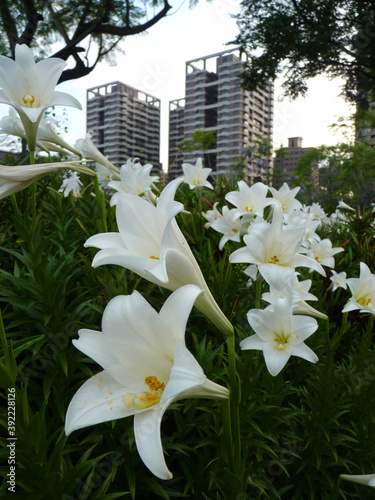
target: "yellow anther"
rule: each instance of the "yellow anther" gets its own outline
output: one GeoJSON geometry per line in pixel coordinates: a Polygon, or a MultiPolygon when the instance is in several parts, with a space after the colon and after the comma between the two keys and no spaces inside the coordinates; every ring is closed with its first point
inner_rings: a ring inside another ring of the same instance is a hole
{"type": "Polygon", "coordinates": [[[151,256],[148,258],[156,260],[160,260],[161,259],[153,255],[149,255],[151,256]]]}
{"type": "Polygon", "coordinates": [[[286,337],[283,335],[282,337],[280,336],[276,338],[275,337],[275,342],[284,343],[288,342],[287,341],[286,337]]]}
{"type": "Polygon", "coordinates": [[[371,303],[371,298],[366,299],[366,297],[363,297],[361,301],[361,304],[364,305],[369,306],[371,303]]]}
{"type": "Polygon", "coordinates": [[[247,205],[245,208],[245,211],[252,212],[253,210],[251,206],[250,209],[247,205]]]}
{"type": "Polygon", "coordinates": [[[234,233],[238,233],[238,229],[234,228],[233,228],[230,230],[234,233]]]}
{"type": "Polygon", "coordinates": [[[193,183],[195,185],[199,185],[200,183],[200,181],[198,180],[194,180],[193,183]]]}
{"type": "Polygon", "coordinates": [[[35,101],[35,97],[32,95],[24,95],[22,99],[27,108],[32,106],[32,105],[35,101]]]}
{"type": "Polygon", "coordinates": [[[165,386],[165,384],[159,381],[156,376],[146,376],[145,379],[145,384],[149,387],[150,391],[164,390],[165,386]]]}
{"type": "Polygon", "coordinates": [[[271,257],[269,261],[269,263],[276,264],[280,261],[279,260],[277,256],[275,255],[271,257]]]}

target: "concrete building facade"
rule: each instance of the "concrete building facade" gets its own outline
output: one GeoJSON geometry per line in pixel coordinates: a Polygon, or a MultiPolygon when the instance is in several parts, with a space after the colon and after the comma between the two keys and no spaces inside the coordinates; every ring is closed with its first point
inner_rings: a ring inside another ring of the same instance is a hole
{"type": "MultiPolygon", "coordinates": [[[[293,176],[296,167],[300,157],[312,148],[306,147],[302,147],[302,137],[293,137],[288,139],[288,147],[284,150],[282,155],[273,158],[273,186],[279,188],[284,181],[288,182],[293,176]]],[[[314,169],[314,176],[316,181],[318,181],[318,165],[316,165],[314,169]]]]}
{"type": "Polygon", "coordinates": [[[170,102],[169,115],[169,162],[172,176],[180,175],[182,162],[194,163],[199,156],[204,156],[206,166],[212,168],[215,174],[227,174],[232,164],[239,161],[240,156],[250,177],[264,176],[265,172],[271,165],[271,158],[261,165],[245,155],[249,147],[255,146],[257,140],[267,139],[272,144],[273,118],[273,84],[269,83],[266,90],[248,91],[241,88],[239,75],[242,71],[244,62],[240,56],[239,49],[221,52],[186,62],[185,98],[170,102]],[[191,137],[195,130],[215,131],[216,143],[212,145],[208,151],[179,151],[178,144],[191,137]]]}
{"type": "Polygon", "coordinates": [[[292,175],[300,157],[310,149],[302,147],[303,137],[294,137],[292,138],[288,138],[288,147],[284,153],[283,157],[275,157],[273,161],[273,166],[282,166],[284,174],[288,176],[292,175]]]}
{"type": "Polygon", "coordinates": [[[87,118],[86,127],[88,132],[92,133],[93,141],[100,151],[115,165],[119,167],[130,158],[138,158],[142,164],[150,163],[157,168],[161,168],[160,159],[160,100],[155,97],[134,88],[119,81],[116,81],[93,88],[87,89],[87,118]]]}

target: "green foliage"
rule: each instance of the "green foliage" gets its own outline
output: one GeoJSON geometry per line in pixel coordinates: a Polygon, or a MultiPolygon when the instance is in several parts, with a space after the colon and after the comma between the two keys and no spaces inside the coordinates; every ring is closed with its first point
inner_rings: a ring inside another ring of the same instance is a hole
{"type": "Polygon", "coordinates": [[[215,147],[216,141],[216,131],[207,131],[203,129],[198,129],[193,132],[191,137],[183,141],[178,145],[181,150],[187,152],[198,152],[202,155],[204,159],[204,163],[208,168],[212,168],[209,150],[215,147]]]}
{"type": "Polygon", "coordinates": [[[237,17],[240,33],[235,40],[250,56],[242,75],[244,88],[253,90],[282,74],[285,78],[283,85],[285,94],[293,98],[306,94],[308,79],[324,73],[329,77],[342,77],[345,81],[343,93],[348,100],[353,101],[363,107],[375,97],[375,75],[373,62],[374,52],[374,4],[369,0],[362,1],[342,0],[303,0],[298,2],[291,0],[280,2],[265,0],[258,1],[245,0],[241,3],[242,11],[237,17]]]}
{"type": "Polygon", "coordinates": [[[272,175],[272,186],[277,189],[281,187],[284,182],[287,182],[287,174],[285,169],[284,171],[283,162],[284,162],[288,152],[288,148],[281,146],[279,149],[275,150],[275,158],[281,161],[279,165],[279,163],[273,164],[272,175]]]}
{"type": "Polygon", "coordinates": [[[185,151],[200,151],[205,152],[209,150],[216,142],[216,131],[209,131],[198,129],[193,132],[192,136],[188,139],[186,139],[178,145],[185,151]]]}
{"type": "MultiPolygon", "coordinates": [[[[316,366],[294,356],[280,375],[273,377],[267,371],[262,353],[255,351],[240,351],[238,343],[251,333],[245,314],[256,304],[255,289],[248,286],[242,265],[228,264],[228,255],[240,245],[230,241],[219,251],[220,234],[205,228],[202,213],[212,208],[214,202],[224,205],[226,192],[235,189],[234,179],[218,178],[214,191],[193,191],[186,185],[180,186],[176,198],[184,204],[186,210],[178,215],[178,222],[218,303],[236,328],[236,350],[240,436],[242,452],[234,473],[223,421],[226,407],[213,401],[188,399],[173,404],[165,414],[162,427],[163,447],[174,478],[166,482],[153,477],[140,460],[135,445],[131,418],[105,423],[64,435],[64,419],[68,404],[76,390],[100,368],[71,344],[80,328],[100,329],[102,313],[109,300],[118,294],[128,294],[137,288],[158,310],[169,293],[117,266],[104,266],[93,270],[91,263],[95,250],[83,246],[88,237],[98,232],[98,225],[117,232],[114,207],[110,207],[108,198],[86,178],[80,198],[65,197],[57,193],[62,178],[57,175],[37,186],[37,216],[32,217],[30,189],[16,194],[20,217],[10,199],[0,200],[0,305],[6,336],[1,333],[0,370],[0,413],[3,490],[7,487],[8,464],[6,399],[8,387],[16,387],[16,499],[107,500],[122,498],[149,500],[174,498],[322,500],[371,498],[372,489],[338,479],[341,473],[372,473],[375,469],[374,441],[375,395],[373,389],[375,360],[373,323],[368,316],[354,311],[343,317],[341,311],[349,296],[345,290],[329,291],[330,280],[305,271],[300,278],[313,279],[312,291],[319,299],[313,306],[329,315],[329,322],[319,321],[319,329],[308,342],[320,359],[316,366]]],[[[336,257],[336,269],[358,277],[359,260],[375,267],[374,214],[368,210],[363,216],[353,215],[347,225],[322,228],[321,237],[331,237],[334,246],[343,245],[346,251],[336,257]]],[[[213,325],[194,308],[189,320],[186,337],[187,345],[210,379],[227,386],[230,377],[226,341],[213,325]]]]}
{"type": "Polygon", "coordinates": [[[230,169],[237,181],[246,179],[250,177],[256,182],[265,179],[268,175],[270,171],[270,164],[272,153],[272,147],[268,138],[264,137],[258,137],[252,141],[251,146],[244,150],[242,155],[239,158],[237,162],[230,165],[230,169]]]}
{"type": "Polygon", "coordinates": [[[375,188],[375,151],[373,147],[365,142],[357,142],[350,144],[343,143],[333,146],[322,146],[318,148],[312,148],[300,157],[294,172],[291,184],[295,186],[301,186],[301,191],[298,198],[305,203],[319,202],[326,207],[328,212],[333,212],[339,201],[343,200],[351,206],[358,207],[361,211],[369,209],[373,200],[373,195],[375,188]]]}

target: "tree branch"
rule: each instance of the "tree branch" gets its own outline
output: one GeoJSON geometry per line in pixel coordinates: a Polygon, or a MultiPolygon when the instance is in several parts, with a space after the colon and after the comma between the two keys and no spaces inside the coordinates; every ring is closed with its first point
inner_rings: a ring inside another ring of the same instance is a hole
{"type": "Polygon", "coordinates": [[[107,34],[114,35],[122,37],[131,35],[138,34],[150,28],[166,15],[171,8],[167,0],[164,0],[164,6],[162,10],[150,20],[142,24],[133,26],[125,26],[121,27],[110,25],[101,24],[96,28],[95,33],[107,34]]]}
{"type": "Polygon", "coordinates": [[[112,25],[106,25],[102,24],[101,19],[96,20],[81,27],[80,34],[76,33],[69,43],[61,50],[55,53],[53,57],[58,57],[65,60],[76,51],[74,47],[88,36],[94,34],[108,34],[123,37],[141,33],[154,25],[167,14],[171,7],[166,0],[164,0],[164,6],[162,10],[150,20],[142,24],[131,26],[124,26],[120,27],[112,25]]]}
{"type": "Polygon", "coordinates": [[[2,23],[3,28],[6,33],[12,55],[14,56],[15,46],[17,42],[18,36],[17,28],[13,18],[8,7],[8,3],[4,1],[0,1],[0,15],[3,22],[2,23]]]}
{"type": "Polygon", "coordinates": [[[29,20],[21,36],[17,39],[16,43],[19,44],[25,44],[28,46],[30,45],[33,39],[37,29],[38,22],[44,19],[43,15],[39,14],[36,11],[34,15],[30,17],[29,16],[29,20]]]}
{"type": "Polygon", "coordinates": [[[37,12],[33,1],[29,0],[23,0],[22,4],[23,3],[28,21],[24,30],[21,36],[17,40],[16,44],[26,44],[28,47],[31,43],[37,30],[38,22],[44,19],[43,15],[37,12]]]}

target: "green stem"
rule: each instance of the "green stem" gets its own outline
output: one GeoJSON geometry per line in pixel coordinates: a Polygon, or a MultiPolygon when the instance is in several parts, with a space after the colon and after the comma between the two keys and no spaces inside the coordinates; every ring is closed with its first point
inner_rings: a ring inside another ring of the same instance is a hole
{"type": "Polygon", "coordinates": [[[102,232],[107,232],[107,223],[106,216],[105,201],[103,189],[99,186],[99,183],[97,175],[95,175],[94,180],[94,186],[97,203],[98,209],[99,221],[98,221],[101,227],[98,227],[99,231],[102,232]]]}
{"type": "Polygon", "coordinates": [[[34,165],[35,163],[35,151],[30,150],[30,165],[34,165]]]}
{"type": "Polygon", "coordinates": [[[262,288],[262,282],[258,280],[259,276],[255,284],[255,307],[256,309],[260,309],[260,303],[262,288]]]}
{"type": "Polygon", "coordinates": [[[228,364],[230,391],[230,414],[232,427],[231,432],[231,436],[233,440],[234,447],[233,454],[233,473],[239,477],[242,475],[240,473],[241,457],[240,421],[239,416],[239,395],[237,381],[236,361],[235,344],[235,337],[234,334],[227,338],[228,364]]]}
{"type": "MultiPolygon", "coordinates": [[[[32,205],[32,212],[33,220],[35,220],[36,214],[36,182],[35,182],[31,185],[32,205]]],[[[30,155],[30,165],[35,165],[35,153],[34,149],[29,151],[30,155]]]]}
{"type": "Polygon", "coordinates": [[[222,410],[224,433],[225,443],[226,460],[231,470],[235,471],[235,461],[234,456],[233,441],[231,421],[231,399],[229,399],[222,403],[222,410]]]}
{"type": "Polygon", "coordinates": [[[198,209],[198,213],[199,217],[202,217],[202,195],[201,188],[196,188],[195,191],[197,199],[198,209]]]}

